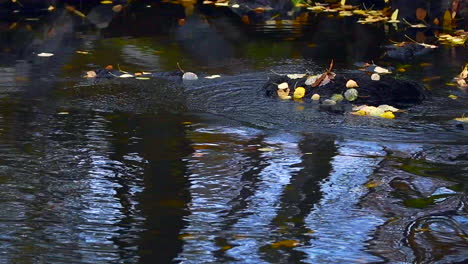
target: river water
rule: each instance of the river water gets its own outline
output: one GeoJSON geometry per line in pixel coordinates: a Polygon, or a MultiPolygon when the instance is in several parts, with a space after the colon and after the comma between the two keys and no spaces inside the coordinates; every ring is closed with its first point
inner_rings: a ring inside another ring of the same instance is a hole
{"type": "Polygon", "coordinates": [[[464,263],[468,258],[467,184],[468,180],[468,134],[452,119],[466,113],[468,104],[466,92],[448,84],[468,60],[466,47],[441,46],[423,57],[402,62],[381,57],[389,40],[402,41],[405,33],[421,40],[433,34],[430,30],[399,29],[386,25],[359,25],[352,18],[300,17],[295,20],[244,24],[233,13],[203,10],[184,20],[184,10],[174,4],[132,7],[113,17],[94,11],[94,26],[67,11],[59,10],[53,15],[28,19],[29,14],[0,21],[0,263],[408,263],[464,263]],[[431,98],[390,120],[324,111],[308,100],[303,103],[266,98],[260,89],[272,73],[322,72],[332,59],[337,73],[353,69],[354,62],[367,61],[406,69],[397,76],[420,81],[431,91],[431,98]],[[186,83],[156,78],[144,80],[118,78],[106,80],[87,79],[82,77],[86,71],[110,65],[125,71],[167,72],[177,70],[177,62],[185,70],[204,76],[218,74],[222,77],[186,83]],[[37,57],[39,52],[52,52],[52,57],[37,57]]]}

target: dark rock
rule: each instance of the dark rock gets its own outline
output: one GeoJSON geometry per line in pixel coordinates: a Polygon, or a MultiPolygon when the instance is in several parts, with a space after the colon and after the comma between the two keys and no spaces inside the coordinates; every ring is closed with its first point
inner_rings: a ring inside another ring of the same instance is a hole
{"type": "Polygon", "coordinates": [[[386,56],[395,59],[402,60],[406,61],[414,58],[420,56],[430,53],[433,49],[425,47],[416,43],[409,43],[402,47],[398,47],[393,45],[387,46],[386,47],[387,49],[386,56]]]}
{"type": "Polygon", "coordinates": [[[290,95],[293,94],[295,87],[304,87],[306,90],[305,98],[309,98],[314,94],[319,94],[322,101],[328,99],[334,94],[343,94],[347,90],[346,86],[346,82],[351,79],[357,82],[359,86],[356,88],[359,93],[358,98],[351,103],[356,104],[361,104],[376,105],[387,104],[398,107],[403,107],[419,103],[428,97],[429,92],[425,88],[415,81],[400,79],[387,75],[381,75],[381,81],[373,81],[368,73],[338,73],[332,81],[325,85],[317,87],[312,87],[305,84],[306,78],[296,79],[291,79],[286,76],[280,75],[271,76],[267,83],[263,86],[266,96],[273,97],[277,97],[277,84],[287,82],[290,88],[290,95]]]}

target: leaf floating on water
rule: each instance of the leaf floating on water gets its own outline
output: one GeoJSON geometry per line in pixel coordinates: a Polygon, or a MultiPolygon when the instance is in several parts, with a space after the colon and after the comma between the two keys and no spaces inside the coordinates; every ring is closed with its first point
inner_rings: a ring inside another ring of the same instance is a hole
{"type": "Polygon", "coordinates": [[[371,181],[370,181],[364,185],[365,187],[370,188],[374,188],[382,184],[382,182],[377,181],[373,180],[371,181]]]}
{"type": "Polygon", "coordinates": [[[230,7],[234,8],[238,8],[241,6],[239,4],[235,4],[230,7]]]}
{"type": "Polygon", "coordinates": [[[133,78],[134,76],[134,75],[126,73],[123,74],[117,77],[122,78],[133,78]]]}
{"type": "Polygon", "coordinates": [[[385,105],[379,105],[378,108],[382,109],[384,111],[398,112],[399,110],[399,109],[389,105],[383,104],[385,105]]]}
{"type": "Polygon", "coordinates": [[[99,3],[104,4],[111,4],[114,2],[109,0],[108,0],[104,0],[99,3]]]}
{"type": "Polygon", "coordinates": [[[306,76],[306,74],[287,74],[287,77],[290,79],[298,79],[302,78],[306,76]]]}
{"type": "Polygon", "coordinates": [[[259,148],[258,151],[265,152],[272,152],[276,150],[273,148],[265,147],[263,148],[259,148]]]}
{"type": "Polygon", "coordinates": [[[388,119],[394,119],[395,117],[395,116],[391,111],[388,111],[384,112],[384,113],[380,115],[380,117],[388,119]]]}
{"type": "Polygon", "coordinates": [[[37,56],[42,57],[50,57],[55,55],[52,53],[42,52],[38,54],[37,55],[37,56]]]}
{"type": "Polygon", "coordinates": [[[388,74],[392,72],[387,69],[379,66],[377,66],[374,68],[374,72],[376,73],[383,74],[388,74]]]}
{"type": "Polygon", "coordinates": [[[183,80],[192,81],[198,80],[198,76],[194,73],[190,72],[185,72],[182,77],[183,80]]]}
{"type": "Polygon", "coordinates": [[[282,99],[291,99],[291,96],[289,96],[290,90],[287,83],[282,83],[278,85],[278,88],[277,93],[279,98],[282,99]]]}
{"type": "Polygon", "coordinates": [[[271,247],[275,248],[284,247],[290,248],[295,247],[301,244],[300,243],[300,242],[296,240],[284,240],[276,242],[275,242],[271,244],[271,247]]]}
{"type": "Polygon", "coordinates": [[[302,99],[305,95],[305,88],[303,87],[297,87],[294,91],[293,95],[294,99],[302,99]]]}
{"type": "Polygon", "coordinates": [[[289,88],[289,86],[287,82],[284,82],[278,85],[278,89],[284,89],[289,88]]]}
{"type": "Polygon", "coordinates": [[[95,71],[87,71],[85,76],[83,77],[88,78],[95,78],[97,75],[95,71]]]}
{"type": "Polygon", "coordinates": [[[374,108],[370,110],[369,113],[370,116],[379,117],[380,117],[385,113],[384,110],[383,110],[379,108],[374,108]]]}
{"type": "Polygon", "coordinates": [[[348,88],[354,88],[359,87],[359,86],[356,81],[355,81],[351,79],[347,81],[346,86],[348,88]]]}
{"type": "Polygon", "coordinates": [[[463,117],[455,118],[454,119],[455,121],[464,122],[468,122],[468,117],[467,117],[461,116],[463,117]]]}
{"type": "Polygon", "coordinates": [[[204,77],[207,79],[212,79],[219,78],[222,76],[218,75],[213,75],[209,76],[204,77]]]}
{"type": "Polygon", "coordinates": [[[86,55],[90,53],[88,51],[84,51],[76,50],[78,51],[74,51],[78,54],[82,54],[86,55]]]}
{"type": "Polygon", "coordinates": [[[134,79],[141,80],[150,80],[150,78],[148,77],[137,77],[134,79]]]}
{"type": "Polygon", "coordinates": [[[398,15],[399,11],[397,8],[392,14],[389,21],[386,22],[393,23],[399,23],[400,21],[398,19],[398,15]]]}
{"type": "Polygon", "coordinates": [[[320,95],[318,94],[313,94],[311,98],[312,100],[316,101],[320,100],[320,95]]]}
{"type": "Polygon", "coordinates": [[[70,113],[65,111],[63,112],[59,112],[56,114],[61,115],[67,115],[70,113]]]}
{"type": "Polygon", "coordinates": [[[455,95],[452,95],[452,94],[448,96],[450,98],[454,100],[458,99],[459,98],[455,95]]]}
{"type": "Polygon", "coordinates": [[[371,76],[371,80],[375,81],[379,81],[380,79],[380,75],[376,73],[373,73],[371,76]]]}

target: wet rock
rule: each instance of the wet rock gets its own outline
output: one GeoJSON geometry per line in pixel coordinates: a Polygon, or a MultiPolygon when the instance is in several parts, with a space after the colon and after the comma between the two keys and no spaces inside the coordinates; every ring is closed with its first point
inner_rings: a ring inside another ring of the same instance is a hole
{"type": "MultiPolygon", "coordinates": [[[[315,87],[306,84],[307,76],[299,79],[291,79],[284,75],[277,75],[271,76],[265,85],[263,86],[266,96],[273,97],[277,97],[277,84],[285,82],[289,83],[289,87],[304,87],[306,90],[305,98],[309,98],[314,94],[319,94],[323,98],[329,98],[334,94],[343,94],[347,91],[346,84],[349,79],[355,80],[359,85],[357,89],[359,95],[352,104],[360,104],[377,105],[386,104],[398,107],[403,107],[419,103],[428,98],[429,92],[421,85],[414,81],[401,79],[397,79],[388,75],[382,75],[379,82],[372,81],[367,73],[338,73],[335,78],[326,85],[315,87]]],[[[291,94],[295,92],[291,89],[291,94]]]]}
{"type": "Polygon", "coordinates": [[[420,56],[425,55],[433,51],[435,49],[427,48],[425,47],[416,43],[409,43],[402,47],[393,46],[395,45],[386,46],[387,49],[386,56],[395,59],[402,60],[406,61],[414,58],[420,56]]]}

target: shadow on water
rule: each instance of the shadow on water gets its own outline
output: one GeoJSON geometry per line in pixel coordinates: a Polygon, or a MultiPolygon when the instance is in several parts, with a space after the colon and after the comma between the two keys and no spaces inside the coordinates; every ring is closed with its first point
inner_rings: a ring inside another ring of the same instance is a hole
{"type": "Polygon", "coordinates": [[[351,18],[329,19],[319,16],[300,16],[292,20],[245,25],[233,12],[205,9],[187,18],[181,6],[157,3],[150,5],[132,5],[117,15],[102,7],[91,10],[85,21],[64,10],[38,19],[0,22],[0,225],[0,263],[172,263],[359,263],[398,262],[437,263],[460,262],[466,259],[466,144],[466,132],[455,128],[454,119],[467,104],[465,92],[444,84],[457,74],[466,57],[460,47],[441,48],[422,58],[410,61],[406,73],[397,75],[421,81],[428,76],[438,76],[424,83],[432,90],[433,98],[392,120],[359,117],[344,113],[332,113],[307,100],[302,102],[286,101],[265,98],[260,88],[271,73],[321,72],[331,58],[335,59],[338,73],[350,70],[354,62],[376,60],[385,65],[404,64],[380,57],[388,40],[401,38],[402,32],[377,25],[358,25],[351,18]],[[100,80],[82,78],[84,72],[111,64],[128,72],[143,71],[159,72],[176,70],[178,61],[184,70],[197,72],[201,78],[196,83],[183,83],[165,79],[140,80],[119,78],[100,80]],[[39,52],[53,52],[55,56],[47,58],[37,57],[39,52]],[[210,80],[201,77],[220,73],[221,78],[210,80]],[[458,100],[449,99],[447,90],[458,95],[458,100]]]}

